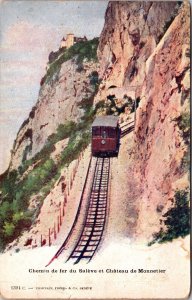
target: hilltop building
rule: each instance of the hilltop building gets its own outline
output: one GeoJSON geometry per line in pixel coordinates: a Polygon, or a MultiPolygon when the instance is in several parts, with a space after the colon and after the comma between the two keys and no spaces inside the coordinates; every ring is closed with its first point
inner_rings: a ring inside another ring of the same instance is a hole
{"type": "Polygon", "coordinates": [[[63,39],[61,41],[60,48],[68,48],[74,45],[75,43],[83,41],[87,41],[87,37],[86,36],[82,37],[75,37],[74,34],[70,33],[68,33],[66,39],[64,36],[63,39]]]}

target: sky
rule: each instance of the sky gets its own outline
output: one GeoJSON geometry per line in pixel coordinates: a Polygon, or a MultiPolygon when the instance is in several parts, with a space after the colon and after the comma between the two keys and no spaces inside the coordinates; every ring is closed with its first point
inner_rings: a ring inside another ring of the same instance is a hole
{"type": "Polygon", "coordinates": [[[88,39],[90,39],[100,35],[104,24],[104,16],[108,1],[79,1],[33,0],[35,1],[25,0],[20,1],[14,0],[0,0],[1,4],[0,17],[0,43],[1,47],[0,52],[0,130],[0,173],[4,172],[9,165],[10,155],[14,140],[21,125],[28,115],[32,107],[36,103],[40,86],[40,80],[44,75],[49,53],[58,49],[63,36],[70,32],[74,33],[77,37],[86,35],[88,39]]]}

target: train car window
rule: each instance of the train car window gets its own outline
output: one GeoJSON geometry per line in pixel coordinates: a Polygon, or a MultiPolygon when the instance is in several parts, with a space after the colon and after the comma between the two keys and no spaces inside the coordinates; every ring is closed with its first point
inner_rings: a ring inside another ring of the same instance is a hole
{"type": "Polygon", "coordinates": [[[92,131],[93,136],[100,136],[100,127],[94,127],[93,126],[92,131]]]}
{"type": "Polygon", "coordinates": [[[102,137],[103,138],[107,138],[107,131],[106,130],[102,130],[102,135],[101,133],[102,137]]]}
{"type": "Polygon", "coordinates": [[[108,132],[109,137],[114,138],[112,137],[116,137],[116,129],[114,128],[110,128],[109,133],[108,132]]]}

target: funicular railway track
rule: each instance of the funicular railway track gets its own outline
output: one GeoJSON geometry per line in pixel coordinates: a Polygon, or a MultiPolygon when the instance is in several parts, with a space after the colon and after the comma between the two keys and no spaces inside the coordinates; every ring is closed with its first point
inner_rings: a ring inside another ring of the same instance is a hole
{"type": "Polygon", "coordinates": [[[121,138],[128,134],[129,133],[134,130],[134,121],[131,121],[131,122],[124,124],[126,125],[121,126],[121,138]]]}
{"type": "MultiPolygon", "coordinates": [[[[96,161],[91,189],[88,200],[88,206],[86,214],[85,219],[82,225],[82,229],[79,237],[73,250],[67,260],[75,260],[73,264],[77,264],[81,260],[85,260],[88,262],[92,259],[98,247],[102,237],[105,225],[106,220],[107,208],[107,203],[108,189],[110,169],[110,157],[97,157],[96,161]]],[[[87,183],[88,178],[93,160],[91,157],[88,169],[85,182],[83,189],[81,198],[77,213],[74,222],[70,231],[67,237],[59,249],[46,266],[48,266],[52,263],[54,259],[58,258],[65,249],[72,236],[74,231],[77,226],[77,222],[82,210],[82,204],[87,183]]]]}
{"type": "Polygon", "coordinates": [[[89,201],[89,205],[87,214],[85,222],[79,239],[71,254],[67,260],[73,259],[75,265],[81,260],[85,260],[88,262],[92,259],[98,247],[102,237],[105,225],[106,220],[107,204],[108,186],[110,167],[110,158],[97,158],[94,175],[89,201]]]}
{"type": "MultiPolygon", "coordinates": [[[[105,226],[107,213],[107,205],[108,191],[110,168],[110,157],[91,157],[90,160],[79,204],[73,224],[62,245],[47,265],[49,265],[65,250],[70,250],[69,241],[73,241],[73,249],[68,257],[67,261],[72,260],[76,264],[82,260],[89,262],[94,255],[102,238],[105,226]],[[74,236],[74,239],[70,238],[74,236]]],[[[92,126],[92,131],[94,127],[99,127],[101,130],[98,140],[98,131],[95,135],[97,138],[97,143],[92,145],[92,153],[95,146],[95,151],[103,152],[103,148],[97,148],[99,144],[104,145],[108,142],[108,151],[116,151],[119,141],[118,139],[123,137],[134,130],[134,121],[121,125],[120,130],[121,134],[119,135],[117,119],[113,119],[107,120],[98,120],[92,126]],[[109,140],[107,139],[106,132],[106,127],[113,139],[114,144],[112,148],[109,140]]],[[[93,142],[95,138],[91,141],[93,142]]]]}

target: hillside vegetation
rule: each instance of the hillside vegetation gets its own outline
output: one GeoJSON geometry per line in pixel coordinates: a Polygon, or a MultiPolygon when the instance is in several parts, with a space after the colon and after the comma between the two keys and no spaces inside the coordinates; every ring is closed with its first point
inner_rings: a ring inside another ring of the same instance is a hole
{"type": "MultiPolygon", "coordinates": [[[[8,171],[1,176],[0,189],[0,249],[3,250],[8,243],[11,242],[20,235],[22,231],[30,228],[38,215],[44,199],[53,187],[60,176],[61,169],[68,166],[88,145],[90,141],[90,127],[98,108],[93,109],[93,100],[98,88],[98,75],[96,71],[90,74],[90,85],[93,91],[91,96],[82,99],[78,106],[83,109],[84,113],[79,122],[69,121],[59,125],[55,133],[51,134],[48,138],[43,148],[31,159],[26,160],[24,154],[22,163],[17,170],[8,171]],[[55,143],[69,138],[68,144],[60,154],[59,158],[56,162],[51,158],[51,154],[55,149],[55,143]],[[28,210],[31,197],[35,197],[36,201],[36,208],[28,210]]],[[[97,60],[96,52],[98,43],[98,39],[94,39],[90,41],[82,42],[76,44],[70,48],[65,50],[50,66],[45,77],[45,81],[51,80],[54,75],[61,67],[62,63],[75,56],[78,64],[82,64],[84,59],[91,60],[97,60]]]]}
{"type": "Polygon", "coordinates": [[[67,49],[64,49],[58,57],[56,57],[54,61],[50,64],[46,74],[42,79],[41,84],[48,83],[53,77],[55,75],[59,72],[62,64],[68,60],[69,60],[75,57],[77,58],[76,61],[79,66],[79,69],[81,69],[81,65],[84,59],[87,59],[87,61],[94,60],[92,61],[97,61],[97,49],[99,41],[99,39],[98,38],[94,38],[94,39],[77,43],[67,49]]]}
{"type": "Polygon", "coordinates": [[[20,235],[22,231],[30,227],[37,216],[41,207],[43,200],[50,191],[54,184],[60,176],[61,169],[66,166],[72,161],[77,158],[81,151],[82,151],[87,147],[90,142],[90,126],[94,118],[96,111],[91,106],[86,110],[81,122],[77,124],[77,123],[71,121],[64,124],[60,124],[57,129],[57,132],[48,137],[47,142],[41,151],[35,155],[32,159],[25,161],[22,166],[20,166],[18,170],[14,170],[9,173],[5,174],[1,181],[0,189],[1,191],[0,220],[1,229],[0,230],[1,237],[0,242],[1,249],[3,249],[8,242],[10,242],[20,235]],[[60,141],[69,137],[69,141],[66,147],[60,155],[59,159],[56,163],[50,157],[51,153],[55,150],[55,144],[60,141]],[[29,211],[28,208],[29,202],[32,195],[37,195],[36,199],[39,204],[37,208],[29,211]],[[30,172],[26,172],[30,166],[34,166],[30,172]]]}

